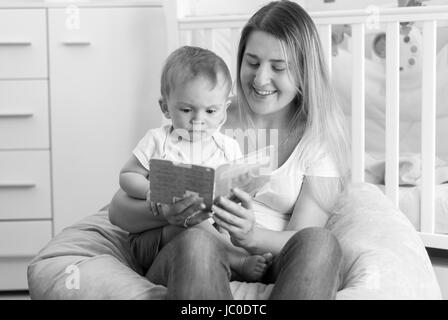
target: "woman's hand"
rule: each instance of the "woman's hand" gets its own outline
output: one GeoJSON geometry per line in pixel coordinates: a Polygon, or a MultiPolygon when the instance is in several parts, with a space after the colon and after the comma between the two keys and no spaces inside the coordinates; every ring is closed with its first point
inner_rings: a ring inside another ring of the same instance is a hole
{"type": "Polygon", "coordinates": [[[249,194],[239,189],[236,188],[232,190],[234,199],[241,201],[241,205],[226,198],[220,197],[216,203],[212,208],[215,214],[214,214],[213,218],[220,227],[229,232],[232,243],[236,246],[241,247],[252,253],[256,248],[255,241],[255,219],[252,207],[252,200],[249,194]]]}
{"type": "Polygon", "coordinates": [[[205,211],[204,212],[205,206],[203,202],[200,198],[193,196],[189,196],[171,205],[150,203],[151,209],[154,215],[160,214],[164,216],[167,220],[169,224],[178,226],[189,227],[196,225],[209,218],[212,216],[211,212],[205,211]]]}

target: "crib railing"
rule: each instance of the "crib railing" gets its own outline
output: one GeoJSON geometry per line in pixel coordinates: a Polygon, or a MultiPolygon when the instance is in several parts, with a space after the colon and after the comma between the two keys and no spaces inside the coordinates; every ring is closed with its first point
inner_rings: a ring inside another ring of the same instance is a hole
{"type": "MultiPolygon", "coordinates": [[[[448,249],[448,235],[435,234],[435,161],[436,149],[435,145],[436,95],[436,51],[437,21],[448,19],[448,6],[391,8],[383,9],[371,7],[365,10],[317,12],[310,13],[318,29],[330,72],[332,68],[332,25],[342,24],[351,26],[352,32],[351,37],[353,61],[352,66],[352,92],[351,99],[352,121],[352,182],[364,182],[365,165],[365,33],[381,24],[386,26],[386,125],[385,158],[386,162],[385,189],[386,196],[398,207],[399,201],[399,103],[400,99],[399,88],[399,23],[414,21],[423,23],[422,112],[421,131],[422,183],[421,187],[420,234],[426,246],[435,248],[448,249]]],[[[174,47],[185,44],[202,46],[213,50],[213,34],[219,29],[227,29],[230,33],[230,49],[232,58],[229,65],[235,77],[236,65],[236,54],[240,31],[250,16],[221,16],[181,18],[177,20],[177,29],[172,35],[175,40],[171,42],[174,47]],[[202,32],[200,39],[194,35],[202,32]]]]}

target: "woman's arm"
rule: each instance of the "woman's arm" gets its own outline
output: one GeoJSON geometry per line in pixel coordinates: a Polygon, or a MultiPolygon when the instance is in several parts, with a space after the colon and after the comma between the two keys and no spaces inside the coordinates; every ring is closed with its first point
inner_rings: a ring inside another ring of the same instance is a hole
{"type": "MultiPolygon", "coordinates": [[[[219,203],[221,208],[217,207],[213,209],[216,212],[215,219],[223,228],[229,231],[233,243],[244,248],[253,254],[261,254],[269,252],[275,255],[279,253],[289,239],[298,231],[304,228],[315,226],[323,227],[326,223],[328,219],[328,214],[318,203],[318,202],[311,192],[309,180],[305,178],[290,221],[285,231],[274,231],[257,227],[252,209],[251,200],[248,194],[236,189],[234,193],[242,202],[242,207],[229,200],[220,198],[219,203]]],[[[315,183],[326,183],[326,179],[334,179],[332,178],[319,178],[315,183]]]]}
{"type": "Polygon", "coordinates": [[[183,199],[170,206],[164,204],[163,214],[155,216],[151,212],[149,204],[144,200],[136,199],[128,196],[121,188],[114,196],[111,202],[109,210],[109,218],[112,224],[116,225],[129,232],[135,233],[164,226],[170,224],[178,226],[182,226],[186,218],[190,216],[189,223],[190,227],[207,219],[211,216],[210,212],[204,211],[205,206],[202,199],[192,196],[183,199]]]}
{"type": "Polygon", "coordinates": [[[288,240],[298,231],[308,227],[324,227],[328,220],[329,214],[320,204],[313,193],[311,187],[312,182],[315,186],[320,184],[322,190],[326,188],[329,184],[340,181],[336,178],[313,177],[308,176],[304,178],[301,190],[289,222],[285,230],[280,232],[263,229],[258,230],[255,234],[255,247],[275,254],[281,251],[281,250],[288,240]]]}
{"type": "Polygon", "coordinates": [[[337,193],[337,186],[339,182],[339,178],[333,178],[309,176],[305,176],[302,186],[300,194],[297,200],[289,222],[285,230],[295,230],[297,231],[307,227],[324,227],[327,222],[329,216],[330,204],[337,193]],[[319,195],[313,194],[311,186],[320,191],[319,195]]]}

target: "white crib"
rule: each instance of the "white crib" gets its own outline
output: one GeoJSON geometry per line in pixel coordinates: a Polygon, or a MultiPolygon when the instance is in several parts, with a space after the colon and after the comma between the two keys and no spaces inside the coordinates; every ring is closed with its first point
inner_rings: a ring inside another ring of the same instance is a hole
{"type": "MultiPolygon", "coordinates": [[[[437,26],[439,21],[448,20],[448,6],[434,6],[429,7],[391,8],[382,9],[375,7],[370,7],[366,10],[315,12],[310,13],[318,28],[330,70],[332,69],[332,25],[339,25],[343,24],[351,26],[352,51],[353,59],[351,75],[352,80],[351,93],[352,170],[354,183],[365,181],[365,37],[366,33],[379,24],[385,25],[387,54],[386,59],[386,114],[385,128],[386,132],[385,151],[385,193],[392,202],[399,206],[399,105],[399,22],[418,21],[423,24],[422,93],[421,140],[422,174],[420,212],[420,235],[426,247],[448,250],[448,234],[435,233],[435,159],[436,149],[435,145],[436,93],[436,44],[437,26]]],[[[213,41],[216,30],[228,30],[230,42],[229,46],[232,58],[229,63],[233,78],[236,68],[236,53],[241,29],[250,16],[218,16],[187,18],[177,18],[170,14],[167,19],[169,28],[169,51],[180,45],[188,44],[202,46],[213,50],[213,41]],[[200,39],[194,35],[200,32],[200,39]]],[[[173,8],[173,2],[169,1],[171,8],[173,8]]]]}

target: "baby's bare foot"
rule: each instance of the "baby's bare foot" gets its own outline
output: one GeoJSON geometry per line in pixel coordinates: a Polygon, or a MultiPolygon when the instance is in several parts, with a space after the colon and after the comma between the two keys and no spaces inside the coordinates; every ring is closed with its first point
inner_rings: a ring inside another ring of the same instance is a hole
{"type": "Polygon", "coordinates": [[[267,266],[269,267],[273,261],[273,254],[268,252],[269,253],[266,253],[262,255],[265,259],[267,266]]]}
{"type": "Polygon", "coordinates": [[[252,255],[250,256],[242,257],[239,266],[236,270],[244,280],[249,281],[258,281],[262,278],[266,271],[268,265],[265,257],[260,255],[252,255]]]}

